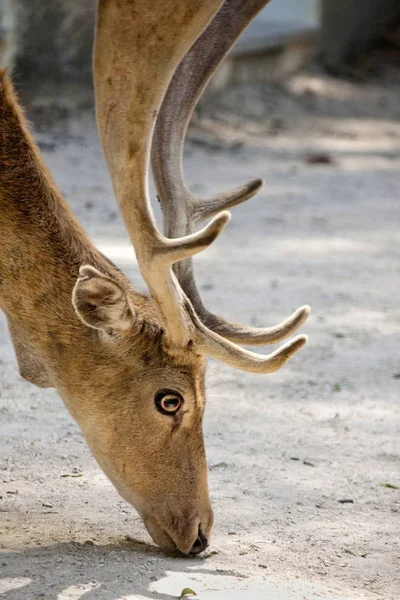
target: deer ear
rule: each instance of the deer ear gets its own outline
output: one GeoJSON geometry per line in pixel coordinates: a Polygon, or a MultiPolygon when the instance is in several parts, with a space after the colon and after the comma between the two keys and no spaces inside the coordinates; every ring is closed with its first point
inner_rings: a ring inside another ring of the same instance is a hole
{"type": "Polygon", "coordinates": [[[74,288],[72,298],[73,305],[79,318],[87,325],[92,328],[102,330],[112,329],[118,331],[125,331],[129,329],[133,323],[134,319],[134,315],[133,310],[129,303],[126,292],[120,287],[118,283],[111,278],[101,273],[93,267],[88,265],[80,267],[79,276],[74,288]]]}

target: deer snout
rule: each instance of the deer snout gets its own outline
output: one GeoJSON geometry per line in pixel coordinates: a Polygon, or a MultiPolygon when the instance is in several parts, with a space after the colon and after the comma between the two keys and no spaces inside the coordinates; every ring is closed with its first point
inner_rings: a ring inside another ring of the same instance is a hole
{"type": "Polygon", "coordinates": [[[202,552],[207,548],[209,544],[208,539],[204,534],[202,530],[201,523],[198,528],[198,534],[196,539],[189,553],[189,554],[194,555],[196,555],[202,552]]]}
{"type": "Polygon", "coordinates": [[[154,542],[166,551],[178,550],[185,555],[196,555],[202,552],[208,547],[213,520],[213,513],[210,505],[206,513],[202,515],[202,521],[198,517],[190,519],[180,518],[173,518],[165,528],[159,525],[155,520],[150,517],[143,518],[145,525],[154,542]],[[170,526],[172,521],[173,527],[170,526]]]}

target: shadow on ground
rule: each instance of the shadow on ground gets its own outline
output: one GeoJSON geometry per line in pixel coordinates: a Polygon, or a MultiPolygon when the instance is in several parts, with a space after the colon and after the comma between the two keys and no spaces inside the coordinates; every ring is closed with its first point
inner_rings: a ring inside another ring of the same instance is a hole
{"type": "Polygon", "coordinates": [[[20,600],[42,598],[50,600],[67,600],[82,598],[86,600],[114,600],[118,598],[143,598],[162,599],[177,598],[168,594],[161,594],[150,590],[150,584],[165,577],[166,570],[189,574],[194,568],[199,574],[216,573],[206,568],[204,560],[180,557],[174,558],[167,557],[156,547],[139,542],[117,541],[104,546],[93,546],[71,542],[54,544],[47,546],[2,554],[0,586],[1,597],[7,600],[20,600]]]}
{"type": "Polygon", "coordinates": [[[89,600],[178,599],[184,588],[195,589],[201,599],[252,600],[267,597],[274,600],[296,600],[300,597],[315,600],[322,597],[326,600],[344,600],[343,596],[336,594],[333,589],[302,581],[280,583],[264,578],[248,578],[244,575],[233,571],[219,569],[215,570],[208,569],[204,559],[198,558],[193,559],[181,557],[169,558],[153,546],[134,541],[114,543],[104,546],[81,545],[71,542],[4,554],[2,560],[2,576],[0,580],[0,593],[4,600],[32,600],[42,598],[49,600],[89,600]]]}

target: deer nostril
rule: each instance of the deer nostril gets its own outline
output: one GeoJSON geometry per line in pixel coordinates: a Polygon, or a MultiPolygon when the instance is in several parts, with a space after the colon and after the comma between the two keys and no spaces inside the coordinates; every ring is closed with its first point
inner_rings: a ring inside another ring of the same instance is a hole
{"type": "Polygon", "coordinates": [[[198,554],[205,550],[207,548],[208,544],[208,540],[206,536],[202,533],[201,526],[199,526],[198,530],[198,534],[197,538],[192,547],[190,551],[190,554],[198,554]]]}

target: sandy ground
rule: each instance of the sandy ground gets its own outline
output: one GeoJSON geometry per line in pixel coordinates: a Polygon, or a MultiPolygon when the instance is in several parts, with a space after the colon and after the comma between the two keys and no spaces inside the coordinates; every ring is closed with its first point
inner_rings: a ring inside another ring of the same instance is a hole
{"type": "MultiPolygon", "coordinates": [[[[239,373],[215,363],[210,364],[205,434],[210,470],[210,485],[216,519],[211,547],[202,559],[170,558],[154,547],[136,513],[119,497],[93,460],[79,431],[54,391],[37,389],[20,379],[3,318],[0,322],[0,549],[0,592],[5,600],[92,600],[177,598],[184,587],[195,589],[201,599],[275,600],[350,599],[398,600],[400,596],[400,480],[399,468],[400,390],[400,240],[399,236],[400,160],[400,78],[368,83],[335,82],[311,72],[291,79],[280,88],[263,85],[231,90],[198,117],[187,149],[186,172],[190,184],[201,194],[236,185],[259,175],[268,183],[256,199],[234,210],[233,220],[224,235],[196,260],[196,271],[205,303],[219,313],[253,324],[273,324],[305,302],[314,309],[306,330],[310,344],[280,372],[266,377],[239,373]]],[[[90,111],[83,110],[66,121],[41,126],[38,139],[59,185],[96,244],[141,286],[128,239],[116,209],[90,111]]]]}

